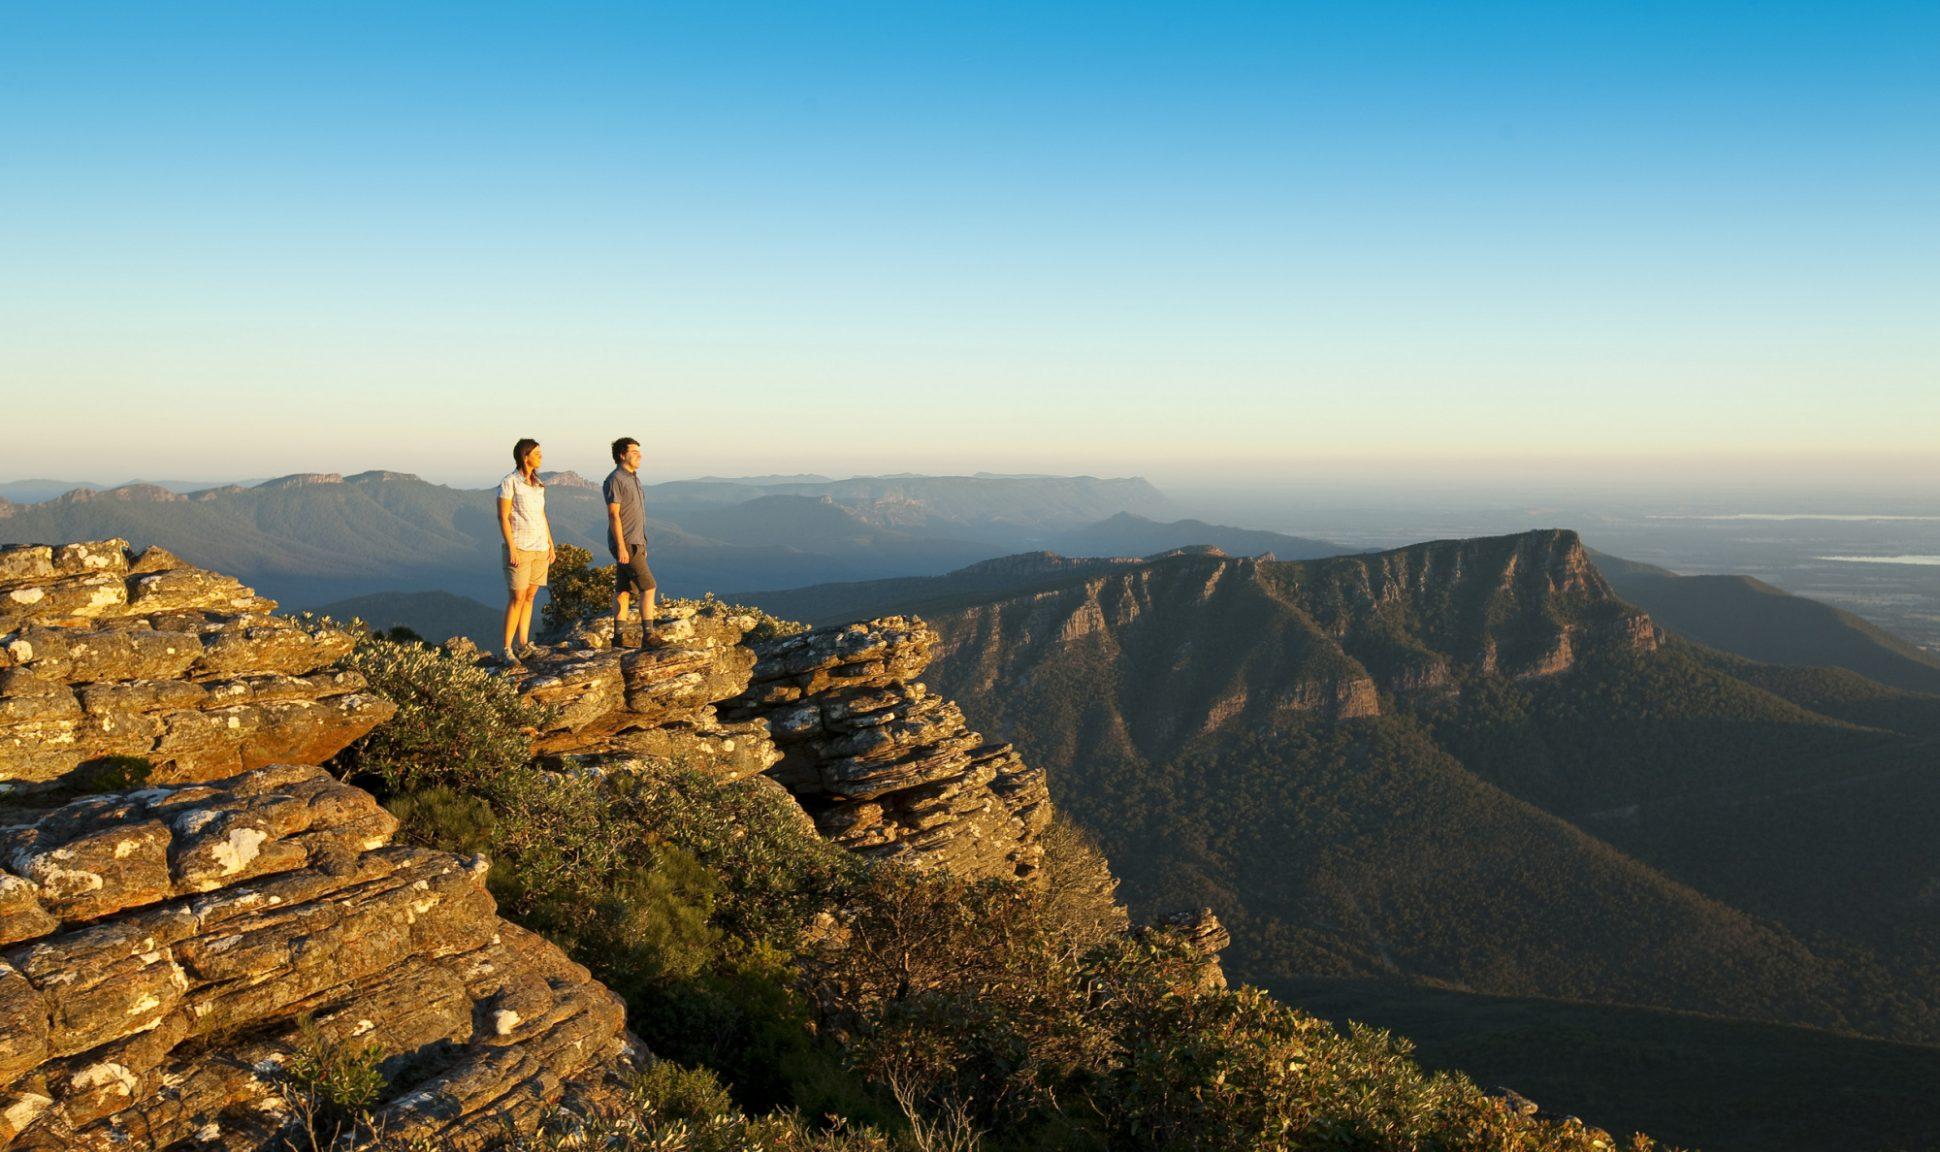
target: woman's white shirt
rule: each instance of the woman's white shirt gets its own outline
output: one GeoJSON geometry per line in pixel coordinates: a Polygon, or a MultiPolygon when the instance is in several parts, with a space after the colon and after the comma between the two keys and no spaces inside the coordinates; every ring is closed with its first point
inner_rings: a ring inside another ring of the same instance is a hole
{"type": "Polygon", "coordinates": [[[545,551],[551,545],[545,514],[545,487],[527,483],[520,472],[514,471],[502,479],[498,493],[499,499],[512,501],[511,518],[513,547],[521,551],[545,551]]]}

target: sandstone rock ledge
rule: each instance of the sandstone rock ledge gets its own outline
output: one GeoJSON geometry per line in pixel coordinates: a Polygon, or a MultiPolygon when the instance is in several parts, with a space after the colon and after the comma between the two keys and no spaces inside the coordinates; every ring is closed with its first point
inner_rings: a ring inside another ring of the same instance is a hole
{"type": "Polygon", "coordinates": [[[591,1085],[620,1062],[627,1047],[622,1003],[548,943],[497,918],[480,863],[388,842],[396,823],[370,796],[310,767],[277,766],[219,781],[82,799],[0,832],[0,1147],[12,1152],[193,1146],[238,1149],[276,1147],[293,1116],[285,1063],[304,1013],[328,1039],[378,1047],[389,1086],[377,1120],[389,1134],[457,1149],[476,1147],[533,1116],[577,1083],[591,1085]]]}
{"type": "Polygon", "coordinates": [[[932,694],[916,677],[930,662],[939,640],[933,629],[915,617],[888,617],[868,623],[811,632],[760,647],[748,692],[724,707],[725,715],[765,717],[784,755],[771,774],[800,799],[826,837],[867,855],[938,864],[964,875],[1031,878],[1042,864],[1041,835],[1052,815],[1043,771],[1027,766],[1008,744],[989,741],[971,729],[957,704],[932,694]]]}
{"type": "Polygon", "coordinates": [[[121,540],[86,543],[0,547],[0,793],[62,782],[92,760],[115,755],[141,756],[155,764],[157,781],[207,780],[279,762],[318,763],[394,714],[392,705],[367,691],[358,675],[327,670],[354,645],[349,634],[309,621],[270,615],[275,605],[232,579],[188,565],[158,547],[133,556],[121,540]]]}
{"type": "Polygon", "coordinates": [[[795,795],[826,837],[861,854],[947,868],[970,877],[1030,878],[1041,865],[1040,835],[1052,816],[1043,773],[1024,764],[1009,744],[989,741],[970,729],[960,709],[916,680],[934,655],[938,635],[919,619],[896,617],[753,643],[743,641],[754,620],[711,603],[674,606],[657,622],[655,642],[641,648],[610,647],[611,618],[594,619],[508,675],[526,699],[549,709],[552,718],[534,740],[534,752],[622,760],[630,756],[682,757],[731,780],[764,772],[795,795]]]}

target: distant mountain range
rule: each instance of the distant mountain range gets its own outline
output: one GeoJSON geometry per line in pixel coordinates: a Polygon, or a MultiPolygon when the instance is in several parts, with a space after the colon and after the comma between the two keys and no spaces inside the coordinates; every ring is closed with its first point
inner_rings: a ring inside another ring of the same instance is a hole
{"type": "MultiPolygon", "coordinates": [[[[1625,571],[1639,602],[1623,599],[1570,532],[1550,531],[1292,563],[1191,551],[1139,561],[1072,560],[1040,554],[987,562],[944,577],[804,589],[753,597],[769,610],[827,620],[913,609],[946,638],[929,681],[1048,771],[1057,803],[1101,839],[1137,909],[1213,905],[1234,925],[1231,971],[1272,988],[1328,980],[1656,1007],[1940,1042],[1940,844],[1931,827],[1940,806],[1940,699],[1874,682],[1845,667],[1798,667],[1753,661],[1662,630],[1643,609],[1687,594],[1681,578],[1625,571]]],[[[1819,664],[1865,663],[1896,646],[1833,616],[1795,651],[1819,664]]],[[[1737,584],[1719,594],[1731,614],[1771,591],[1737,584]]]]}
{"type": "MultiPolygon", "coordinates": [[[[74,491],[38,503],[0,504],[0,543],[123,537],[138,545],[161,542],[193,562],[236,574],[267,594],[301,609],[379,592],[444,590],[489,601],[500,597],[496,514],[491,494],[431,484],[408,474],[378,471],[352,475],[304,474],[183,494],[154,484],[74,491]]],[[[693,594],[949,570],[1126,512],[1149,512],[1165,508],[1165,497],[1141,479],[976,476],[942,477],[681,481],[648,486],[649,526],[655,570],[669,591],[693,594]]],[[[548,509],[556,540],[603,552],[605,516],[594,481],[558,473],[549,493],[548,509]]]]}
{"type": "MultiPolygon", "coordinates": [[[[187,493],[217,487],[230,482],[181,480],[132,480],[119,485],[110,485],[87,481],[72,481],[49,479],[26,479],[0,482],[0,500],[17,504],[35,503],[52,499],[77,490],[104,490],[114,487],[139,488],[157,488],[176,493],[187,493]]],[[[245,485],[261,483],[253,480],[240,482],[245,485]]]]}

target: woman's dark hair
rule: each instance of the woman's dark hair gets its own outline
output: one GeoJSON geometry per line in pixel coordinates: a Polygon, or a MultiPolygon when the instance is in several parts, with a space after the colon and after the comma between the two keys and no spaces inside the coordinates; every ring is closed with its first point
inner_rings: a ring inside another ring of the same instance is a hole
{"type": "Polygon", "coordinates": [[[638,440],[628,437],[623,437],[612,442],[611,453],[613,461],[617,464],[621,461],[628,448],[639,444],[638,440]]]}
{"type": "MultiPolygon", "coordinates": [[[[521,438],[515,444],[512,451],[516,470],[523,474],[526,469],[526,460],[531,451],[539,446],[539,442],[531,438],[521,438]]],[[[531,476],[533,484],[544,488],[544,483],[535,471],[531,476]]]]}

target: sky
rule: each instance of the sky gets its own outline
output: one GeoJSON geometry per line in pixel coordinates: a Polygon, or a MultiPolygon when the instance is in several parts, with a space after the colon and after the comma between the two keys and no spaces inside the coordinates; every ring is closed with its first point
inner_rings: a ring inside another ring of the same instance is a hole
{"type": "Polygon", "coordinates": [[[0,4],[0,407],[11,430],[0,478],[226,478],[387,467],[467,483],[502,473],[514,438],[538,437],[552,465],[599,469],[616,434],[641,438],[649,476],[798,472],[1084,472],[1190,483],[1551,475],[1912,482],[1940,477],[1940,5],[1849,3],[1214,3],[63,4],[0,4]]]}

